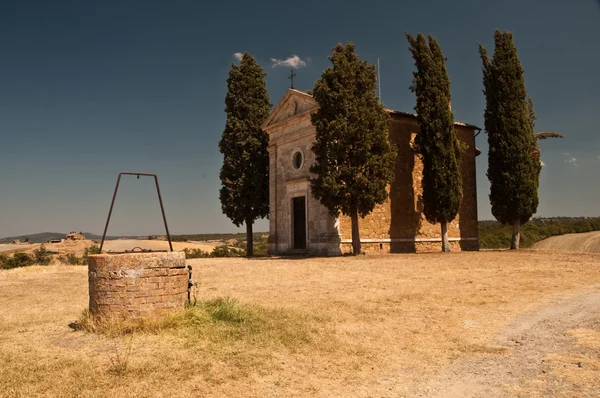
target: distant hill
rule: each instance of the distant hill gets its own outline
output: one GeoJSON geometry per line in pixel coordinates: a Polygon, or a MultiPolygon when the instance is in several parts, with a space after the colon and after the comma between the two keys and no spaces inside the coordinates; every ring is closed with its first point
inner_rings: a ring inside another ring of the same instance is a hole
{"type": "MultiPolygon", "coordinates": [[[[207,233],[205,234],[193,234],[171,235],[172,241],[223,241],[233,239],[245,240],[247,234],[243,233],[207,233]]],[[[44,243],[50,240],[59,240],[65,238],[66,233],[52,232],[45,232],[33,234],[0,238],[0,243],[10,243],[15,240],[23,242],[28,238],[30,243],[44,243]]],[[[105,240],[128,239],[155,239],[159,236],[166,240],[166,235],[146,235],[142,236],[107,236],[105,240]]],[[[89,240],[101,240],[103,236],[87,232],[82,234],[89,240]]],[[[255,241],[258,241],[268,234],[268,232],[255,232],[253,235],[255,241]]]]}
{"type": "MultiPolygon", "coordinates": [[[[15,240],[23,242],[28,238],[30,243],[42,243],[46,242],[50,240],[59,240],[65,238],[66,233],[52,232],[43,232],[34,234],[17,236],[1,238],[0,243],[10,243],[15,240]]],[[[101,240],[102,236],[91,233],[84,232],[83,235],[89,240],[101,240]]],[[[117,239],[117,237],[106,237],[107,240],[117,239]]]]}

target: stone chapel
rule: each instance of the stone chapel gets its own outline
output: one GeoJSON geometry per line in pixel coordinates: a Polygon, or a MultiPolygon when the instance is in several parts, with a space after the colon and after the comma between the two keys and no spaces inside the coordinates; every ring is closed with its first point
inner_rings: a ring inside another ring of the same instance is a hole
{"type": "MultiPolygon", "coordinates": [[[[311,147],[315,139],[315,130],[310,119],[310,114],[318,109],[318,105],[311,95],[294,89],[289,89],[270,114],[262,126],[269,136],[270,212],[269,253],[275,255],[280,254],[303,253],[318,255],[338,255],[351,252],[351,218],[341,215],[337,218],[330,215],[328,211],[311,193],[309,169],[315,159],[311,147]]],[[[359,218],[360,235],[363,251],[377,253],[437,251],[441,250],[441,225],[428,223],[423,214],[421,193],[422,163],[412,150],[411,143],[419,132],[416,114],[388,110],[391,117],[389,139],[397,146],[398,154],[395,167],[395,179],[389,186],[389,197],[385,203],[377,206],[372,213],[363,219],[359,218]]],[[[475,132],[481,128],[456,121],[455,126],[456,135],[463,148],[461,163],[462,175],[462,200],[458,217],[448,224],[448,229],[452,250],[479,250],[478,235],[475,157],[480,153],[475,146],[475,132]]]]}

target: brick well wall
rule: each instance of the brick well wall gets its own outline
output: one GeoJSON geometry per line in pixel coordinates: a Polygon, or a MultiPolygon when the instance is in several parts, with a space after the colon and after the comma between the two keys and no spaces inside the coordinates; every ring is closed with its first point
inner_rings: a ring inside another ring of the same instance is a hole
{"type": "Polygon", "coordinates": [[[184,308],[187,298],[188,270],[185,264],[185,253],[181,252],[159,253],[135,253],[90,255],[88,269],[89,291],[89,309],[91,314],[96,317],[108,317],[120,319],[148,318],[161,316],[184,308]]]}

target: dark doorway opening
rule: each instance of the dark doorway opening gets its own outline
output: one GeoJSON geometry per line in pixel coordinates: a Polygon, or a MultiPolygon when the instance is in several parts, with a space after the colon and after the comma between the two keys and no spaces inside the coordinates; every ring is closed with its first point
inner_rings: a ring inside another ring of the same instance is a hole
{"type": "Polygon", "coordinates": [[[307,248],[306,245],[306,196],[292,198],[294,199],[292,201],[293,221],[292,229],[293,233],[293,248],[297,250],[304,250],[307,248]]]}

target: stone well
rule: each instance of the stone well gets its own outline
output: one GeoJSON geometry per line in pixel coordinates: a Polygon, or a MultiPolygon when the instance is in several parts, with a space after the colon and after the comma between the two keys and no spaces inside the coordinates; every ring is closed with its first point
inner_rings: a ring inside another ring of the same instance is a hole
{"type": "Polygon", "coordinates": [[[88,277],[89,283],[89,311],[95,317],[110,317],[129,320],[137,318],[149,318],[161,316],[184,308],[187,299],[188,277],[188,270],[185,264],[185,252],[147,252],[139,253],[105,254],[89,255],[88,277]]]}

